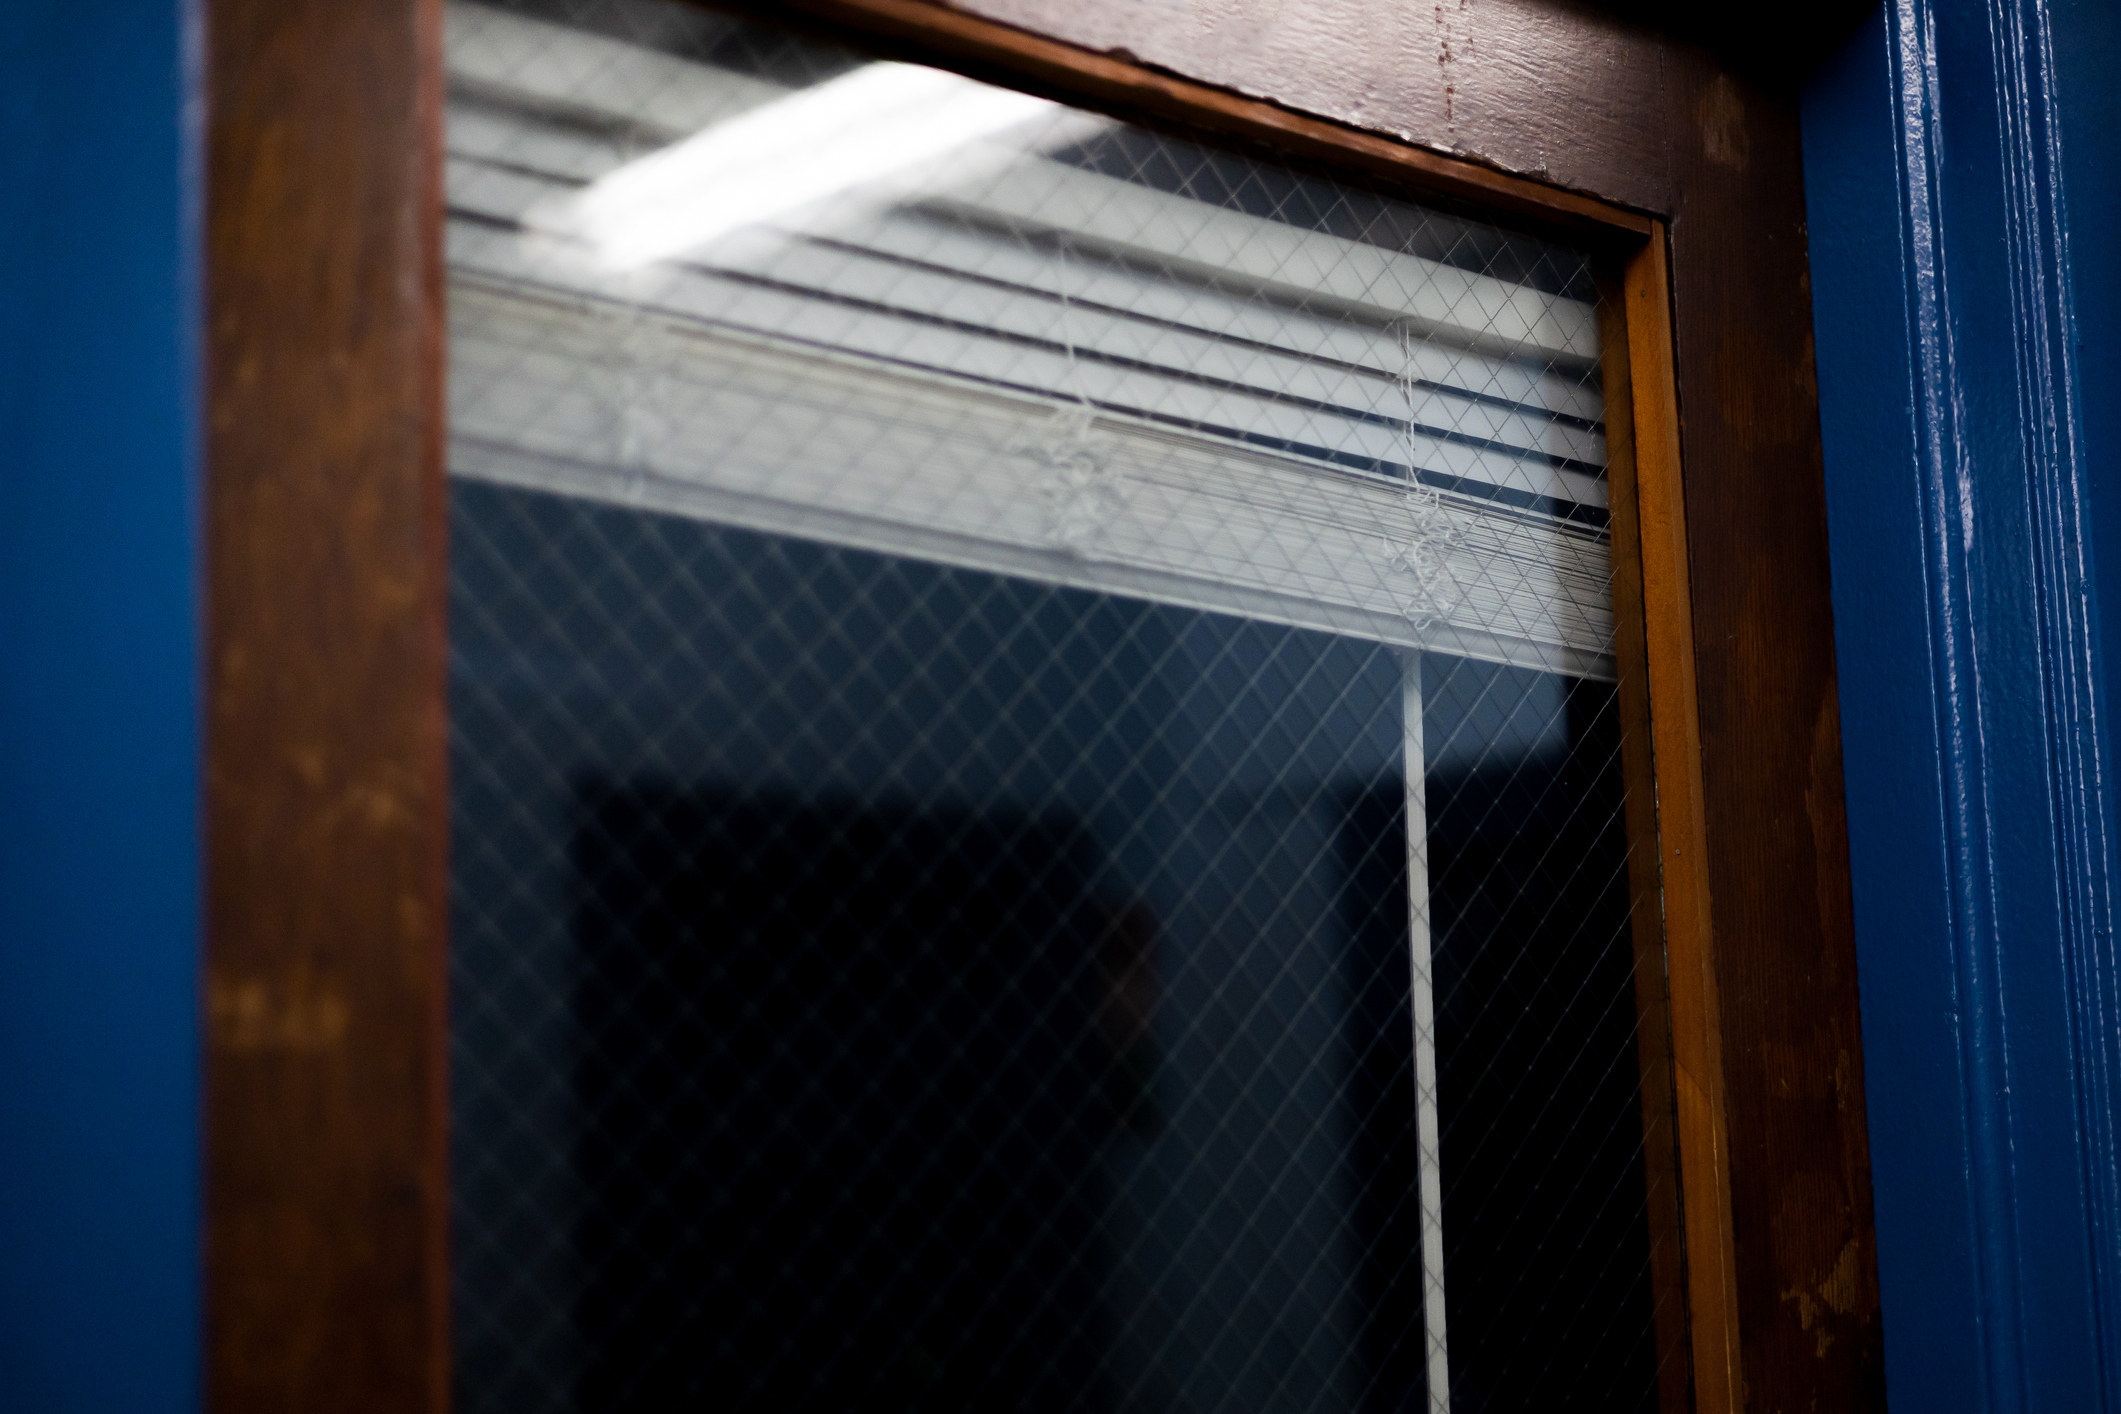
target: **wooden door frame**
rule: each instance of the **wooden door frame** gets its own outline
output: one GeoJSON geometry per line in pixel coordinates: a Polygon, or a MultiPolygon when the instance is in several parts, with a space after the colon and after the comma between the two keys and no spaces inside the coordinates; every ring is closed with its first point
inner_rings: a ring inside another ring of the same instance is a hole
{"type": "Polygon", "coordinates": [[[207,0],[205,17],[205,778],[204,1153],[206,1401],[215,1411],[440,1411],[448,1405],[446,514],[440,134],[442,83],[439,0],[207,0]]]}
{"type": "MultiPolygon", "coordinates": [[[[1604,308],[1612,501],[1653,1223],[1685,1233],[1656,1247],[1659,1292],[1684,1291],[1685,1333],[1668,1329],[1664,1407],[1707,1410],[1882,1409],[1879,1330],[1794,95],[1736,73],[1686,42],[1548,0],[1435,11],[1440,63],[1378,97],[1381,69],[1320,72],[1303,55],[1376,19],[1356,0],[1315,0],[1279,46],[1219,47],[1215,30],[1144,24],[1126,0],[983,0],[999,19],[922,0],[802,0],[757,8],[850,40],[1565,237],[1607,259],[1613,277],[1604,308]],[[1656,1155],[1664,1132],[1677,1132],[1677,1172],[1656,1155]]],[[[208,1394],[212,1409],[443,1409],[448,1405],[446,562],[439,0],[211,0],[207,7],[208,1394]]],[[[1389,57],[1431,17],[1404,6],[1374,39],[1389,57]]]]}

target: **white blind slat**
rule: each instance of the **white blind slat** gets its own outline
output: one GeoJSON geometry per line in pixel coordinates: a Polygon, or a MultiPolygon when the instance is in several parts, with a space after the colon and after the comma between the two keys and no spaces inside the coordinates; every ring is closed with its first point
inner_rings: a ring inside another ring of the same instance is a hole
{"type": "Polygon", "coordinates": [[[643,272],[611,271],[549,223],[587,185],[661,144],[790,94],[783,85],[473,5],[449,6],[454,473],[1574,674],[1610,677],[1612,647],[1595,308],[1580,299],[1101,175],[1048,155],[1102,129],[1078,114],[1017,147],[969,150],[888,192],[808,210],[643,272]]]}

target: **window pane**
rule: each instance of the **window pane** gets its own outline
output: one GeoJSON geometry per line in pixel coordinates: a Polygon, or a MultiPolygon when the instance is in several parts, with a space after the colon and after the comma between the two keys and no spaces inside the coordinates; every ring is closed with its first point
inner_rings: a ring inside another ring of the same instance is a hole
{"type": "Polygon", "coordinates": [[[765,25],[673,5],[449,5],[457,1385],[465,1409],[1641,1409],[1657,1404],[1653,1293],[1612,641],[1595,288],[1580,253],[927,69],[872,62],[765,25]]]}

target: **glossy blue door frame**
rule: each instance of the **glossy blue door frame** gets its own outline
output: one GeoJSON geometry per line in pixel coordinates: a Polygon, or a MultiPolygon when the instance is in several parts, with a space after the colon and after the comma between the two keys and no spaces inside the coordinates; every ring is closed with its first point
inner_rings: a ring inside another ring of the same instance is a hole
{"type": "Polygon", "coordinates": [[[198,1405],[198,773],[194,167],[184,0],[16,0],[0,9],[0,1410],[178,1414],[198,1405]]]}
{"type": "Polygon", "coordinates": [[[1849,45],[1809,79],[1804,110],[1808,203],[1889,1404],[1903,1411],[2115,1410],[2121,1202],[2115,1123],[2120,1064],[2113,929],[2114,760],[2108,726],[2121,588],[2100,592],[2121,568],[2121,386],[2116,340],[2121,261],[2115,248],[2117,17],[2107,0],[1888,0],[1849,45]]]}

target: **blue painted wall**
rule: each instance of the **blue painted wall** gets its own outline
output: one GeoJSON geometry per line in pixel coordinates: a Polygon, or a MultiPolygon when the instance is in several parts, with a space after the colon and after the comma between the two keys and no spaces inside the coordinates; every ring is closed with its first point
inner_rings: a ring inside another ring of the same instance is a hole
{"type": "Polygon", "coordinates": [[[5,7],[0,52],[0,1410],[178,1412],[198,1405],[198,633],[195,165],[183,0],[17,0],[5,7]]]}
{"type": "Polygon", "coordinates": [[[1938,1096],[1931,1066],[1957,1067],[1946,828],[1938,795],[1939,735],[1928,714],[1900,716],[1893,703],[1927,703],[1931,690],[1921,504],[1914,470],[1915,418],[1891,85],[1882,18],[1875,14],[1853,44],[1813,79],[1803,110],[1816,343],[1824,434],[1847,798],[1889,1399],[1919,1408],[1953,1409],[1952,1392],[1973,1389],[1978,1373],[1967,1289],[1972,1266],[1961,1116],[1938,1096]]]}
{"type": "Polygon", "coordinates": [[[2113,1410],[2117,1263],[2117,971],[2113,954],[2114,760],[2106,721],[2121,664],[2121,584],[2121,383],[2116,362],[2121,266],[2116,244],[2116,10],[2105,0],[1889,0],[1807,86],[1804,111],[1808,200],[1889,1401],[1900,1411],[2113,1410]]]}
{"type": "Polygon", "coordinates": [[[2062,168],[2068,211],[2081,427],[2092,495],[2091,537],[2098,550],[2096,568],[2102,603],[2102,645],[2110,702],[2121,702],[2121,5],[2111,0],[2055,0],[2057,88],[2065,124],[2062,168]]]}

